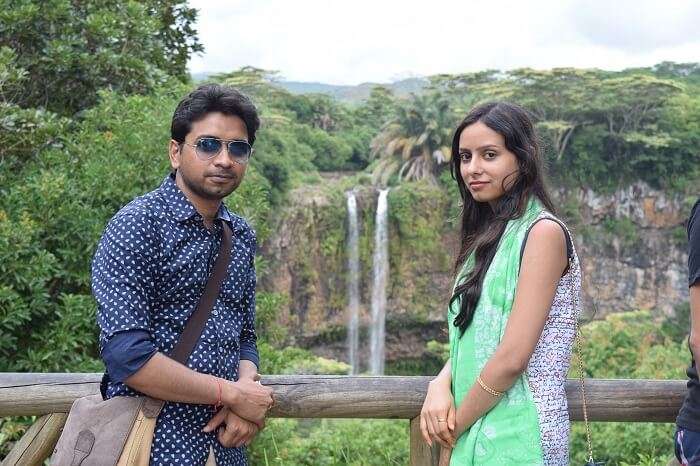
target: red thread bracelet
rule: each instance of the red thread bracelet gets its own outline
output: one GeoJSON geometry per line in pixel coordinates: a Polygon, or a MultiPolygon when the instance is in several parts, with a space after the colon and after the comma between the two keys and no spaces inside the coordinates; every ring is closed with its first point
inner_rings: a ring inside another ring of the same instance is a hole
{"type": "Polygon", "coordinates": [[[216,377],[214,377],[217,384],[218,390],[218,397],[216,403],[214,404],[214,408],[217,409],[221,408],[222,404],[223,406],[222,399],[222,388],[220,379],[216,377]]]}

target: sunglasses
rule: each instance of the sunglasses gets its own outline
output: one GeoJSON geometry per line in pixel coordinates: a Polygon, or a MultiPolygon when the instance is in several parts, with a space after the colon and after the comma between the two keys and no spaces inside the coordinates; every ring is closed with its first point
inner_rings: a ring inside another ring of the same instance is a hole
{"type": "Polygon", "coordinates": [[[217,156],[221,151],[223,145],[226,145],[229,157],[235,162],[241,164],[247,164],[253,152],[251,145],[246,140],[225,140],[212,137],[201,137],[196,140],[194,144],[183,142],[183,144],[193,147],[198,158],[202,160],[208,160],[217,156]]]}

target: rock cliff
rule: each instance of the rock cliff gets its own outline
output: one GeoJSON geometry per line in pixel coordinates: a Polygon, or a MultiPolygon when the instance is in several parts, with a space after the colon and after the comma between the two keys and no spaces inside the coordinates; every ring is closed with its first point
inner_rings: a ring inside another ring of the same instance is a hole
{"type": "MultiPolygon", "coordinates": [[[[676,306],[687,301],[685,220],[694,198],[655,190],[644,184],[636,184],[612,193],[602,194],[583,188],[569,190],[559,189],[554,193],[560,216],[571,227],[584,270],[584,289],[587,312],[599,318],[613,312],[644,309],[659,317],[672,315],[676,306]]],[[[347,256],[345,246],[347,232],[346,187],[335,178],[318,185],[303,187],[293,191],[286,206],[280,210],[273,233],[262,249],[267,268],[260,281],[261,288],[281,294],[286,298],[279,314],[280,323],[287,327],[290,343],[308,348],[322,356],[346,360],[347,256]]],[[[446,341],[445,311],[452,285],[452,259],[458,240],[458,206],[449,190],[423,184],[405,184],[389,192],[390,266],[387,315],[387,367],[389,372],[401,372],[403,366],[431,368],[437,357],[425,348],[429,340],[446,341]]],[[[369,319],[374,220],[378,192],[371,186],[353,187],[356,194],[360,227],[361,359],[367,360],[367,327],[369,319]]]]}

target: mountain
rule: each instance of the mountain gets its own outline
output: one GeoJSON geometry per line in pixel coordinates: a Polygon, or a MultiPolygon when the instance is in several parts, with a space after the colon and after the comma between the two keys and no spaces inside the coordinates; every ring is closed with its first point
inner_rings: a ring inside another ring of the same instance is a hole
{"type": "Polygon", "coordinates": [[[363,83],[355,86],[343,85],[336,85],[314,82],[280,81],[275,83],[280,87],[294,94],[302,94],[317,93],[329,95],[339,100],[349,102],[356,102],[368,98],[372,88],[376,86],[383,86],[389,88],[398,96],[405,96],[411,93],[419,92],[427,85],[428,81],[426,78],[409,78],[390,83],[363,83]]]}
{"type": "MultiPolygon", "coordinates": [[[[427,78],[408,78],[390,83],[363,83],[354,86],[348,85],[336,85],[317,82],[285,81],[279,81],[275,82],[276,85],[294,94],[325,94],[346,102],[358,102],[369,97],[372,88],[376,86],[383,86],[389,88],[398,96],[406,96],[412,93],[419,93],[428,83],[427,78]]],[[[192,79],[194,83],[199,83],[208,79],[214,73],[206,72],[200,72],[191,74],[192,79]]]]}

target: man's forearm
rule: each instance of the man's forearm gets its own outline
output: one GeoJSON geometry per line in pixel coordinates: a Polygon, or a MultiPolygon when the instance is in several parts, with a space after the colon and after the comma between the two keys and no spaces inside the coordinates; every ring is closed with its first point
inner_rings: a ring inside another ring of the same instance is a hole
{"type": "MultiPolygon", "coordinates": [[[[157,353],[136,372],[124,381],[128,386],[142,393],[161,400],[199,404],[216,404],[221,394],[221,401],[228,400],[234,396],[232,382],[209,375],[200,373],[186,367],[161,353],[157,353]],[[219,394],[219,385],[222,389],[219,394]]],[[[253,379],[257,373],[257,368],[252,362],[242,359],[239,371],[239,379],[246,378],[253,379]]]]}
{"type": "Polygon", "coordinates": [[[227,388],[221,378],[218,383],[216,378],[210,375],[199,373],[177,362],[161,353],[157,353],[136,372],[125,380],[125,384],[134,389],[151,397],[167,401],[191,403],[196,404],[215,404],[219,398],[219,383],[221,383],[222,391],[227,388]]]}
{"type": "Polygon", "coordinates": [[[689,341],[689,345],[696,363],[696,369],[700,358],[700,283],[696,283],[695,285],[691,286],[689,290],[690,303],[691,328],[689,341]]]}

